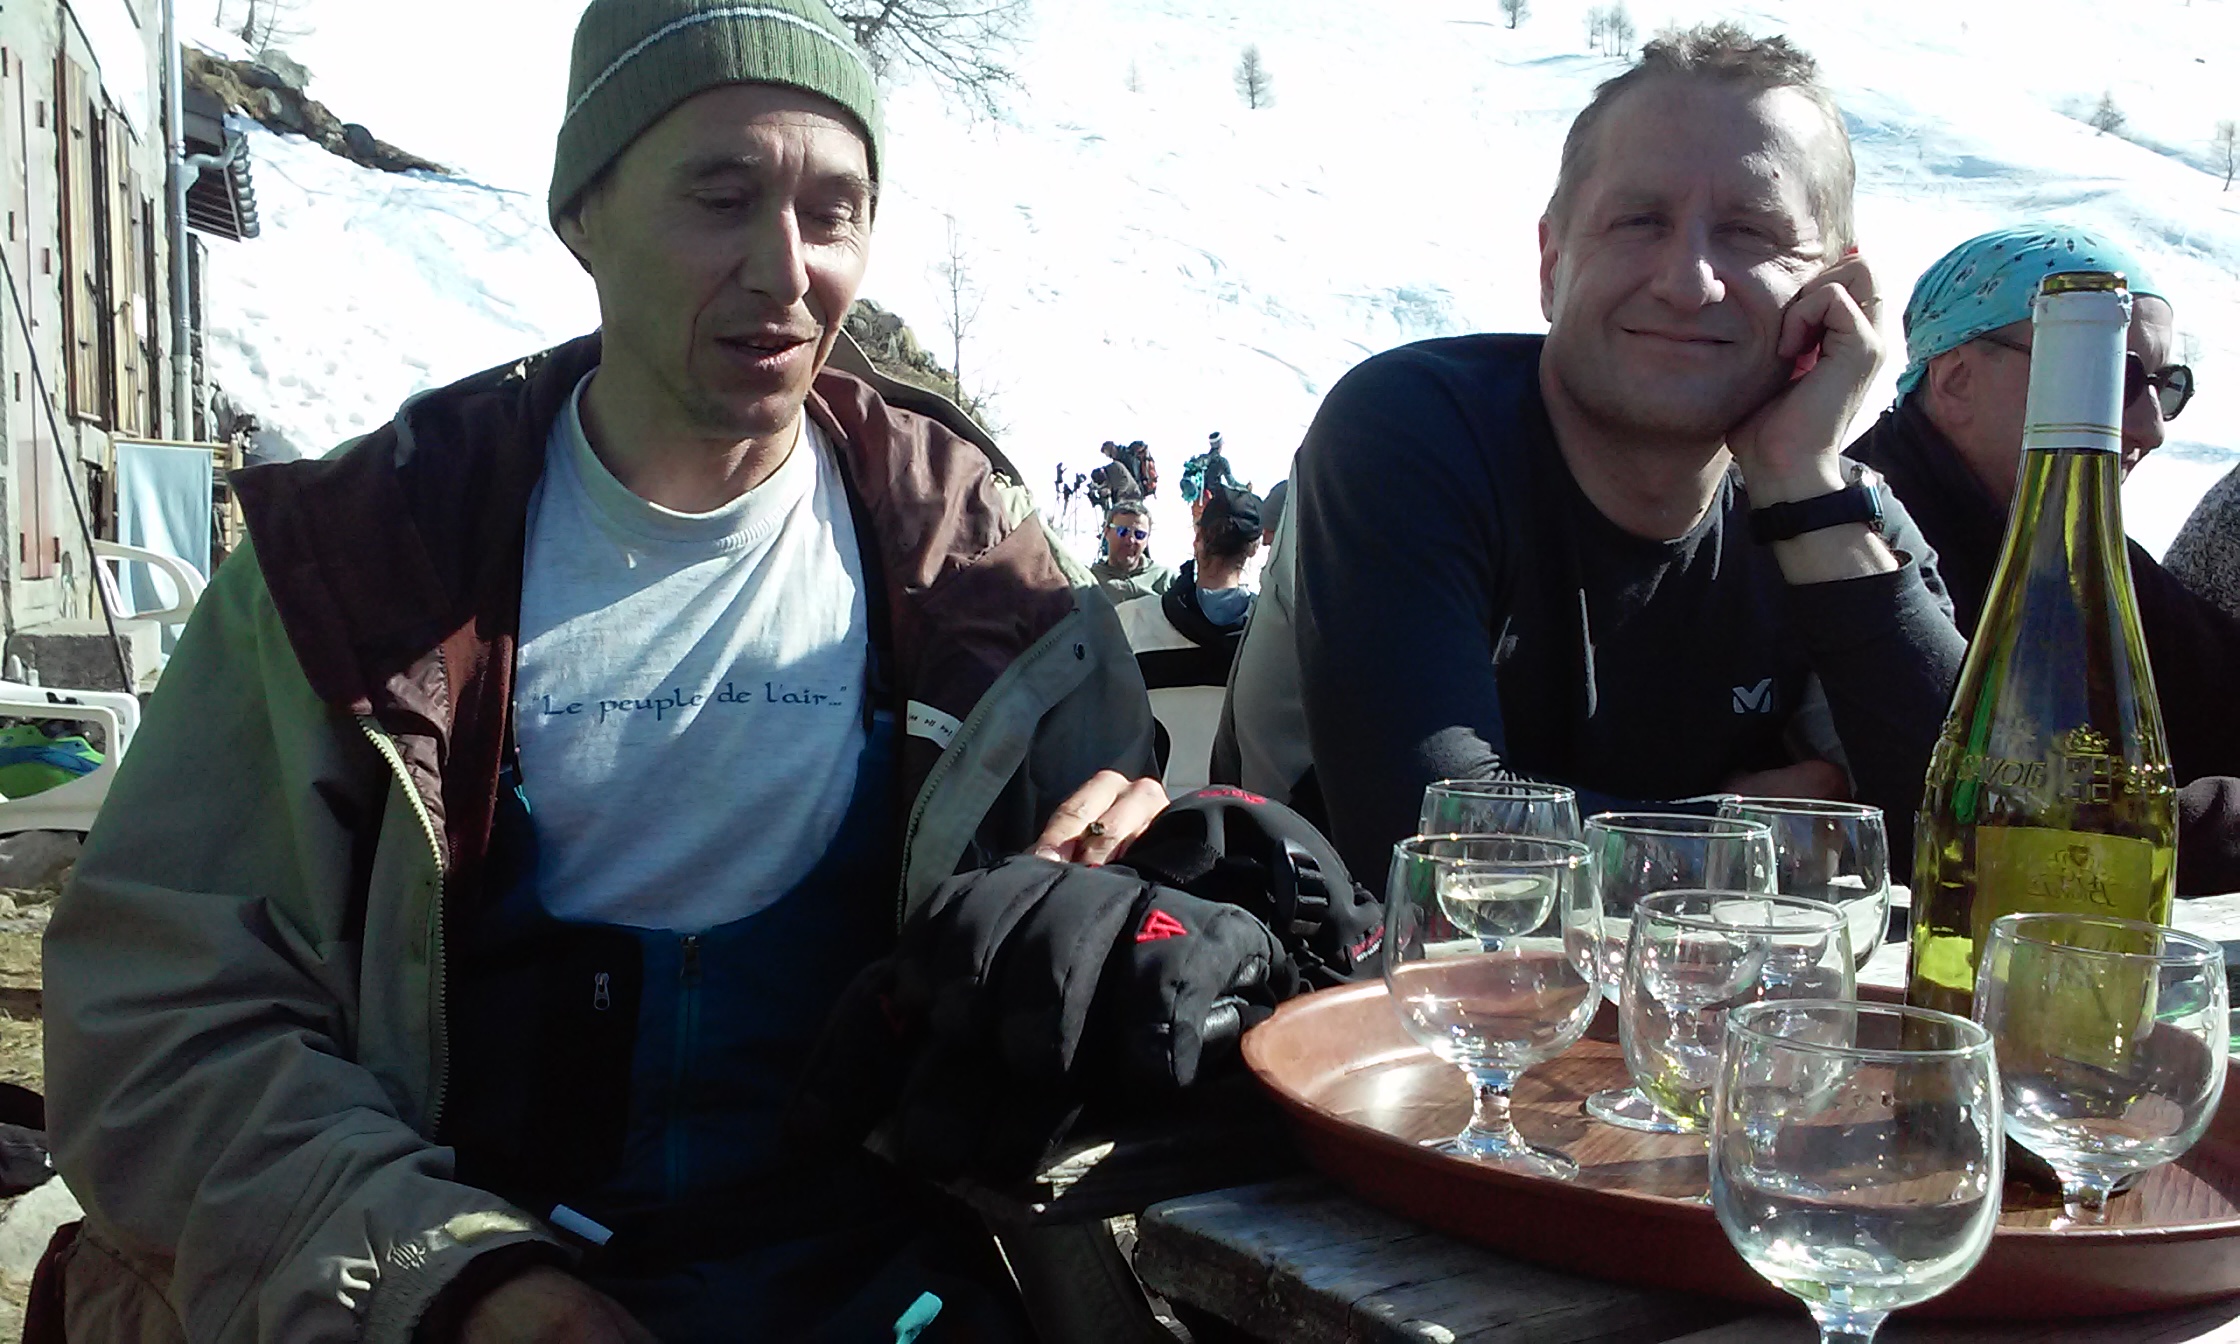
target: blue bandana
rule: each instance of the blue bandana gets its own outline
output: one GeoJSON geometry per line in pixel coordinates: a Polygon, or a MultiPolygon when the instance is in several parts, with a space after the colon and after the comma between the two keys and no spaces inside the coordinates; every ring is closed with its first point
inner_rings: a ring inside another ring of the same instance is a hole
{"type": "Polygon", "coordinates": [[[2106,271],[2124,274],[2131,294],[2164,298],[2137,255],[2099,235],[2073,226],[2040,222],[1987,233],[1960,245],[1933,265],[1915,285],[1903,318],[1909,361],[1897,384],[1901,398],[1919,386],[1931,359],[1987,333],[2031,317],[2033,299],[2046,275],[2082,271],[2106,271]]]}

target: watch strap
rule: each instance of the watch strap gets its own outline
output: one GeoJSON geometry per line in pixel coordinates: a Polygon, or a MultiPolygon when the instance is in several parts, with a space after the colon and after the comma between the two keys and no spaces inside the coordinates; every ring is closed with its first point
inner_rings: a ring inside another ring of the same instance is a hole
{"type": "Polygon", "coordinates": [[[1753,541],[1764,544],[1788,540],[1804,534],[1850,523],[1880,524],[1884,515],[1879,493],[1872,482],[1861,479],[1837,491],[1805,499],[1772,504],[1750,510],[1749,517],[1753,541]]]}

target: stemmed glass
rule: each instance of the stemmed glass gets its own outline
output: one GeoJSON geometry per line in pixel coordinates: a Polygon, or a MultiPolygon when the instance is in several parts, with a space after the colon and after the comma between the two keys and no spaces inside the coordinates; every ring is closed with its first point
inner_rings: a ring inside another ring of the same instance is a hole
{"type": "Polygon", "coordinates": [[[1518,780],[1451,779],[1434,782],[1426,788],[1418,828],[1420,834],[1491,834],[1578,841],[1582,830],[1575,791],[1563,785],[1518,780]]]}
{"type": "Polygon", "coordinates": [[[1847,912],[1821,901],[1748,893],[1681,890],[1647,896],[1636,906],[1621,1003],[1620,1036],[1629,1072],[1644,1094],[1687,1130],[1704,1129],[1722,1055],[1728,1011],[1745,1003],[1783,999],[1848,999],[1856,992],[1847,912]]]}
{"type": "Polygon", "coordinates": [[[1738,1007],[1728,1017],[1726,1048],[1711,1112],[1711,1199],[1721,1225],[1745,1261],[1772,1284],[1804,1300],[1818,1324],[1822,1344],[1869,1344],[1888,1312],[1934,1298],[1967,1276],[1989,1248],[1999,1213],[2003,1154],[1998,1081],[1989,1032],[1968,1020],[1922,1008],[1826,1001],[1774,1001],[1738,1007]]]}
{"type": "Polygon", "coordinates": [[[1777,892],[1827,902],[1845,909],[1851,917],[1851,939],[1856,958],[1855,971],[1863,971],[1887,935],[1891,897],[1886,829],[1882,809],[1866,804],[1810,799],[1743,797],[1723,802],[1721,816],[1766,822],[1774,834],[1777,892]]]}
{"type": "Polygon", "coordinates": [[[1526,1173],[1569,1178],[1577,1166],[1562,1154],[1530,1146],[1515,1127],[1509,1109],[1516,1078],[1531,1065],[1555,1057],[1583,1037],[1595,1013],[1592,894],[1583,880],[1586,852],[1579,842],[1482,835],[1417,836],[1396,845],[1388,880],[1384,980],[1408,1033],[1433,1053],[1464,1071],[1473,1089],[1472,1119],[1458,1135],[1432,1144],[1437,1150],[1526,1173]]]}
{"type": "Polygon", "coordinates": [[[2213,942],[2150,923],[2061,913],[2004,915],[1992,921],[1976,988],[1974,1015],[1996,1041],[2008,1135],[2053,1168],[2063,1187],[2065,1219],[2082,1225],[2105,1223],[2107,1198],[2122,1178],[2178,1158],[2200,1138],[2216,1109],[2225,1080],[2228,993],[2222,951],[2213,942]]]}
{"type": "MultiPolygon", "coordinates": [[[[1602,813],[1588,819],[1583,832],[1592,865],[1600,922],[1598,978],[1606,996],[1616,1003],[1621,997],[1634,910],[1641,899],[1656,892],[1683,889],[1711,889],[1772,894],[1775,889],[1775,852],[1771,829],[1763,822],[1685,814],[1602,813]]],[[[1688,1128],[1665,1113],[1635,1087],[1597,1091],[1586,1102],[1587,1113],[1606,1123],[1649,1132],[1678,1133],[1688,1128]]]]}

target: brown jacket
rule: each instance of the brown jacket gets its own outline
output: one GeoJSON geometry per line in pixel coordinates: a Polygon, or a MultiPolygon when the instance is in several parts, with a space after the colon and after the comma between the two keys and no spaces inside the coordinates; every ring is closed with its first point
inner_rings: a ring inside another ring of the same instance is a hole
{"type": "MultiPolygon", "coordinates": [[[[431,1300],[476,1255],[552,1236],[537,1219],[453,1178],[451,1150],[437,1145],[448,1078],[446,929],[481,897],[512,688],[526,514],[555,414],[599,354],[591,338],[414,399],[389,426],[325,460],[245,472],[240,482],[252,543],[224,566],[183,638],[53,922],[47,943],[49,1115],[60,1169],[88,1210],[86,1234],[65,1264],[71,1337],[90,1340],[407,1340],[431,1300]]],[[[1057,802],[1101,767],[1149,773],[1152,729],[1142,685],[1112,613],[1085,572],[1051,543],[992,453],[927,417],[890,407],[861,379],[827,371],[809,406],[838,449],[885,596],[894,679],[911,729],[902,763],[898,918],[953,872],[1026,846],[1057,802]]]]}

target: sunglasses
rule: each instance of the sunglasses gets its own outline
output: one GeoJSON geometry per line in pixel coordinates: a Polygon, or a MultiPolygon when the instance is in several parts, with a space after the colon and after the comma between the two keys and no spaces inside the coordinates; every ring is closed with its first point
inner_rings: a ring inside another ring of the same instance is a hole
{"type": "Polygon", "coordinates": [[[1114,525],[1109,529],[1115,538],[1132,538],[1139,541],[1148,539],[1149,532],[1145,529],[1114,525]]]}
{"type": "MultiPolygon", "coordinates": [[[[2175,420],[2191,400],[2196,389],[2193,371],[2187,366],[2175,363],[2150,373],[2138,353],[2126,351],[2124,405],[2128,406],[2151,387],[2154,391],[2156,404],[2163,421],[2175,420]]],[[[1978,338],[1990,344],[2028,356],[2032,351],[2029,345],[1986,334],[1978,338]]]]}

